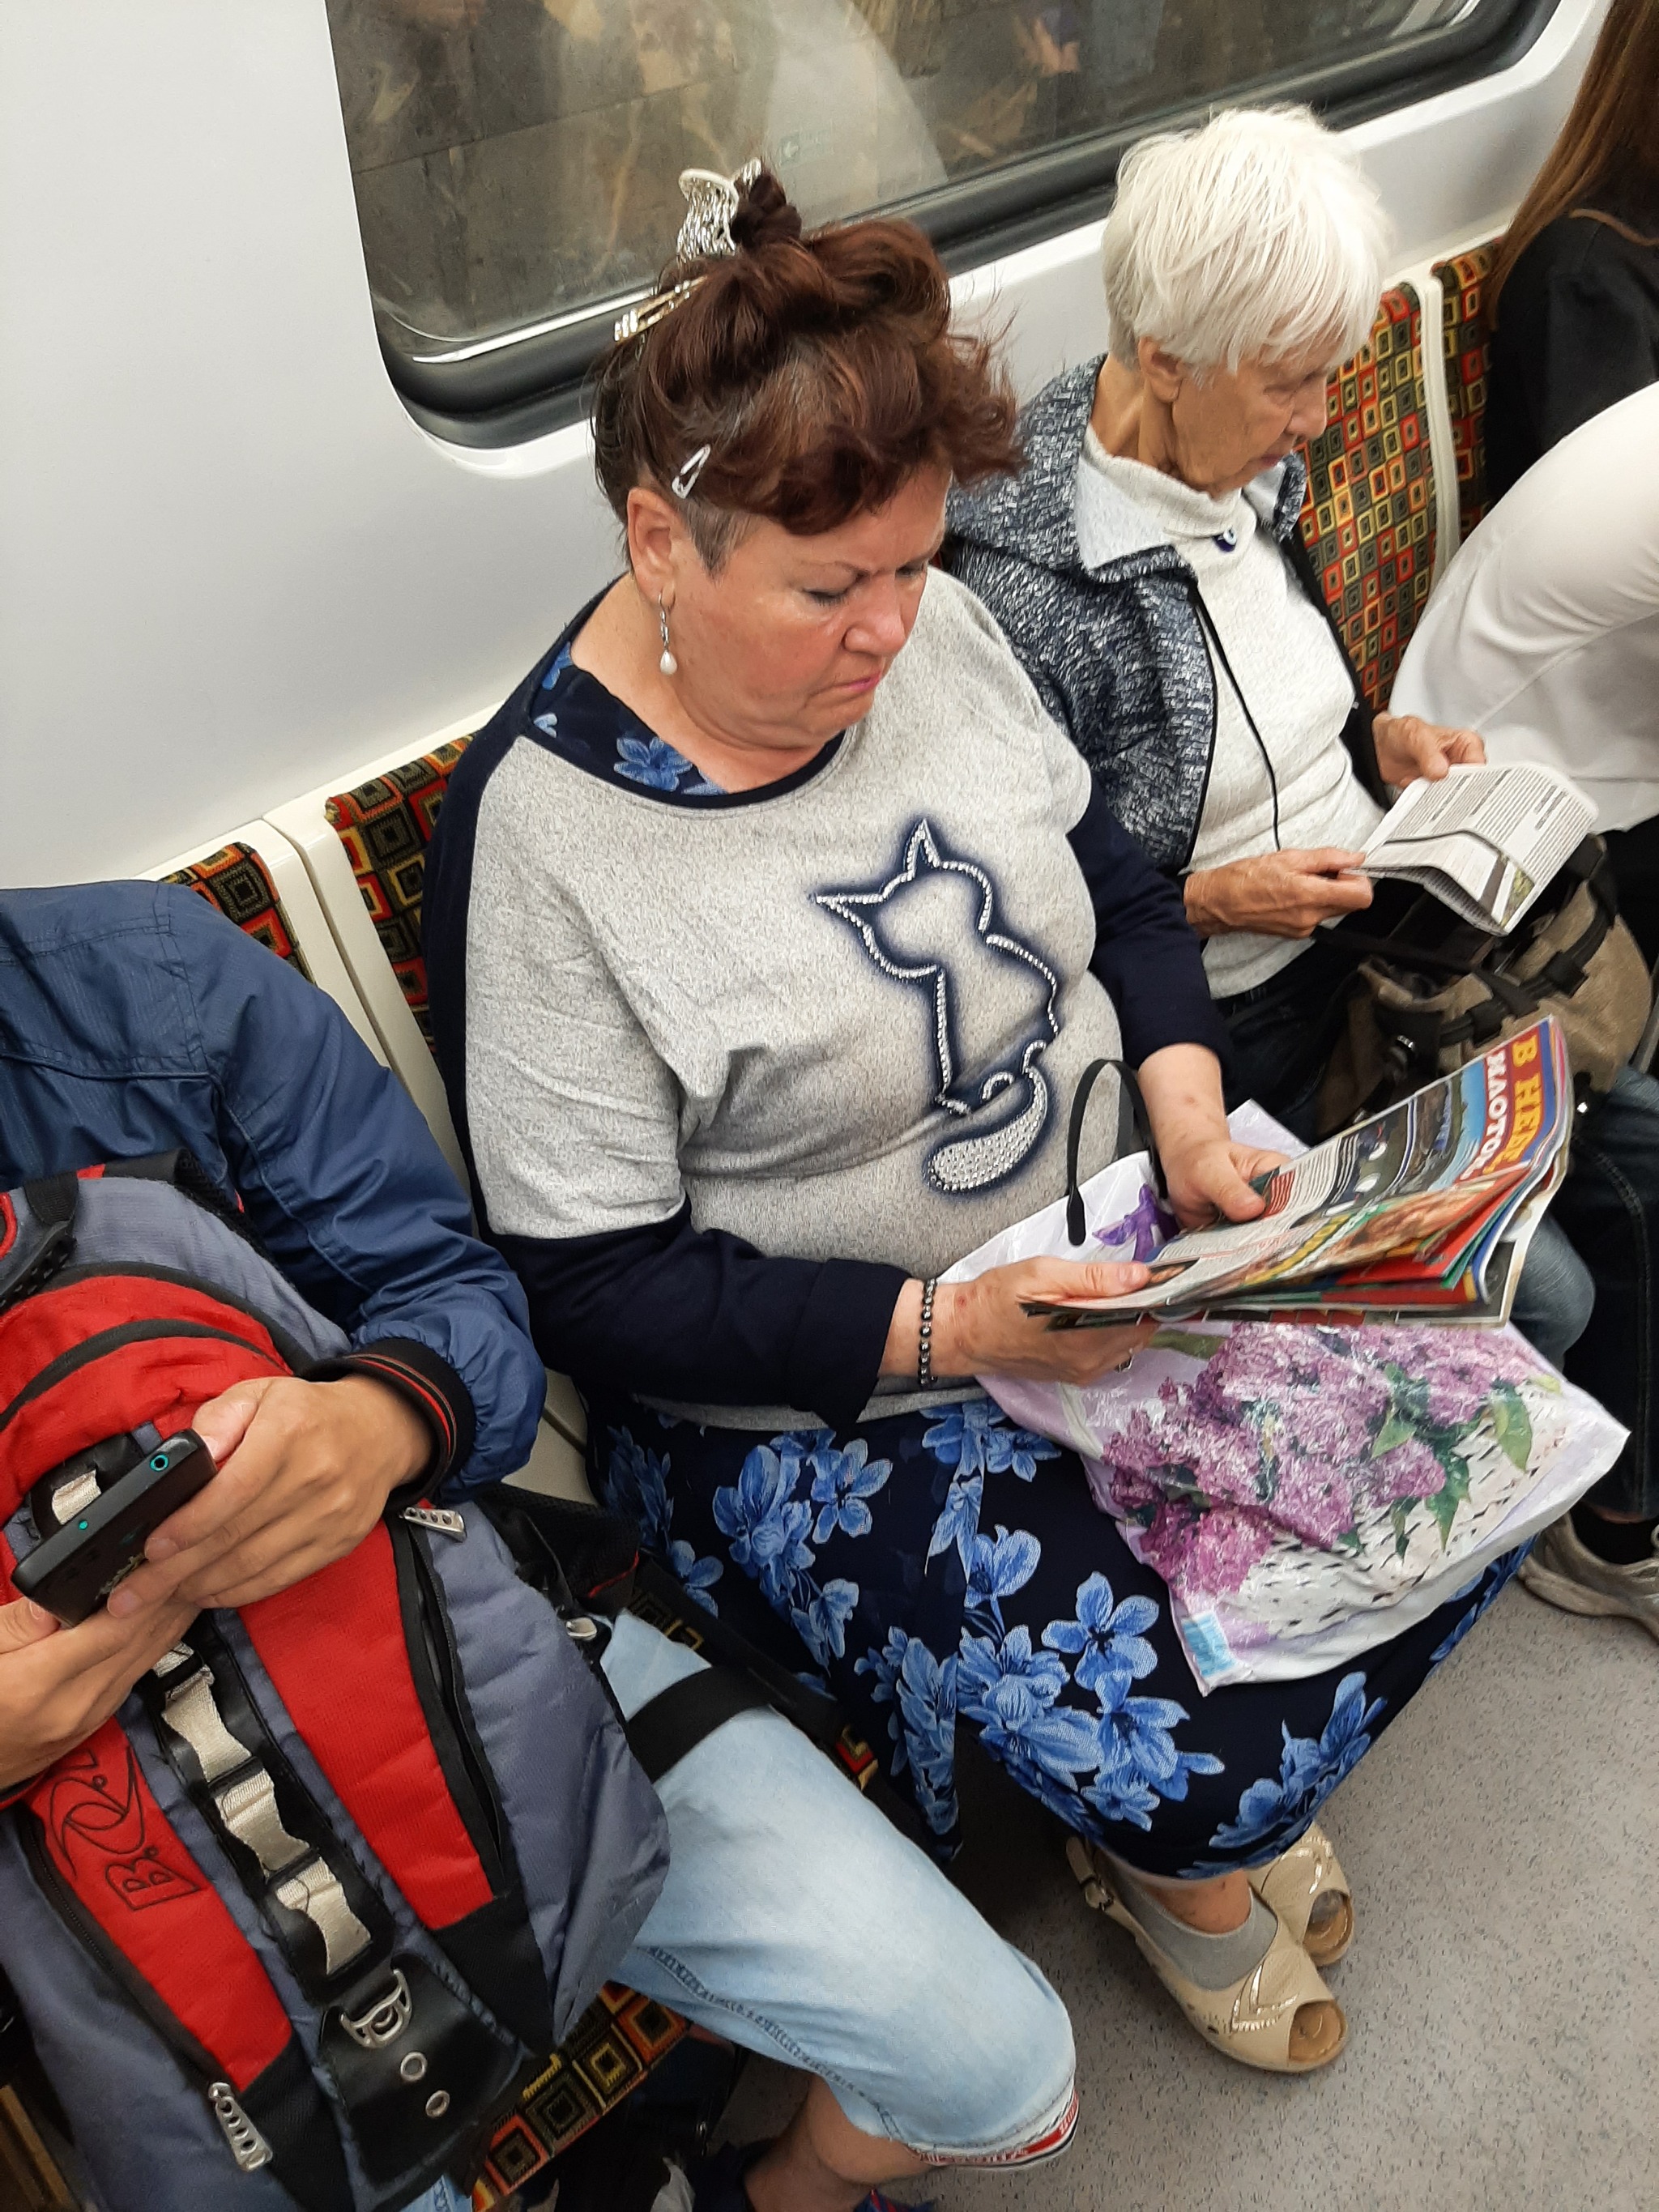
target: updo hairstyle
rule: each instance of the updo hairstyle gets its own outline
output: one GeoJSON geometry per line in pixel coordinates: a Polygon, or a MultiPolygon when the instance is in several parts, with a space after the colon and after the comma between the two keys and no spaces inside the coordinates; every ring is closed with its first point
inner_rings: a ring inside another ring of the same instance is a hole
{"type": "Polygon", "coordinates": [[[919,469],[940,466],[962,483],[1018,469],[1014,395],[985,340],[951,331],[949,281],[930,243],[916,228],[896,220],[869,219],[807,232],[777,178],[763,167],[739,193],[731,225],[735,255],[671,263],[660,279],[663,289],[700,276],[696,290],[642,334],[613,345],[596,369],[592,419],[598,481],[619,520],[635,485],[664,491],[701,446],[711,449],[682,508],[701,559],[711,571],[721,564],[749,518],[766,516],[797,535],[818,534],[887,502],[919,469]]]}

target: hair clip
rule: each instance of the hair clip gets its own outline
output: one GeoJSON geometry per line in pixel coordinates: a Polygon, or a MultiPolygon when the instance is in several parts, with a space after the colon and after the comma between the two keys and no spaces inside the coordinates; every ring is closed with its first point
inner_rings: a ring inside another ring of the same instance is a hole
{"type": "Polygon", "coordinates": [[[678,183],[689,207],[677,240],[676,256],[679,261],[729,258],[738,252],[730,225],[739,203],[739,188],[751,185],[761,172],[762,163],[755,158],[732,178],[710,171],[690,167],[680,173],[678,183]]]}
{"type": "Polygon", "coordinates": [[[623,344],[654,326],[684,302],[703,280],[700,274],[646,298],[624,311],[613,325],[613,343],[623,344]]]}
{"type": "Polygon", "coordinates": [[[698,478],[711,453],[712,447],[706,442],[690,456],[671,482],[671,491],[682,501],[689,498],[695,489],[698,478]]]}

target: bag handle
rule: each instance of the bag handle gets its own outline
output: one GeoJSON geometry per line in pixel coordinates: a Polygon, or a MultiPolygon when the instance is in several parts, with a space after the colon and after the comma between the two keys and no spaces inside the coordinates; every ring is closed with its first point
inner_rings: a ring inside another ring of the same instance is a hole
{"type": "Polygon", "coordinates": [[[1079,1180],[1080,1146],[1089,1101],[1100,1075],[1109,1069],[1117,1073],[1129,1105],[1135,1134],[1148,1156],[1154,1188],[1160,1200],[1168,1203],[1168,1189],[1163,1167],[1154,1140],[1142,1089],[1134,1070],[1121,1059],[1099,1058],[1089,1063],[1080,1073],[1072,1106],[1066,1139],[1066,1228],[1068,1243],[1081,1247],[1086,1236],[1086,1217],[1079,1180]]]}

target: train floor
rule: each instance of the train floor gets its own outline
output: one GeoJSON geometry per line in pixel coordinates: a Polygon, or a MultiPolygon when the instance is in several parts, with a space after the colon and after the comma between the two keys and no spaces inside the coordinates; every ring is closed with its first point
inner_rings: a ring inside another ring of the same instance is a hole
{"type": "MultiPolygon", "coordinates": [[[[1635,1626],[1564,1615],[1513,1586],[1328,1804],[1323,1817],[1356,1892],[1357,1937],[1330,1981],[1351,2021],[1347,2050],[1328,2071],[1295,2081],[1251,2072],[1211,2052],[1188,2027],[1122,1931],[1084,1908],[1050,1820],[976,1753],[961,1763],[969,1840],[957,1869],[963,1886],[1000,1929],[1040,1962],[1067,2002],[1078,2034],[1082,2121],[1068,2157],[1020,2179],[968,2173],[939,2175],[897,2193],[954,2212],[1656,2212],[1659,2190],[1659,1649],[1635,1626]]],[[[799,2094],[799,2076],[757,2063],[742,2082],[728,2124],[739,2139],[775,2131],[799,2094]]]]}

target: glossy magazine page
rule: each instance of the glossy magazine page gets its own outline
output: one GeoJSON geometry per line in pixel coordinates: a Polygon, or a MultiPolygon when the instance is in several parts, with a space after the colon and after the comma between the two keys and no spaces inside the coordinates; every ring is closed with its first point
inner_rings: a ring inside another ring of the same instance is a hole
{"type": "Polygon", "coordinates": [[[1261,1182],[1268,1209],[1250,1223],[1227,1223],[1167,1237],[1147,1258],[1153,1279],[1141,1290],[1113,1298],[1042,1302],[1026,1309],[1057,1327],[1103,1326],[1142,1314],[1181,1318],[1222,1310],[1234,1314],[1379,1305],[1390,1311],[1430,1316],[1480,1304],[1487,1299],[1487,1265],[1530,1200],[1550,1188],[1571,1128],[1571,1085],[1559,1024],[1547,1018],[1397,1104],[1304,1152],[1261,1182]]]}

